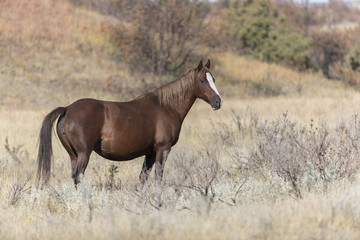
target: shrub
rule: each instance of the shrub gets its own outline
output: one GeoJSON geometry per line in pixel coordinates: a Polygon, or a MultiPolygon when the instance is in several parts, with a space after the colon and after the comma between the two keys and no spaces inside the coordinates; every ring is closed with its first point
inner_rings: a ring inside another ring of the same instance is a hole
{"type": "Polygon", "coordinates": [[[218,155],[215,151],[205,148],[204,151],[196,153],[186,157],[186,152],[179,153],[178,157],[174,159],[175,161],[175,168],[179,171],[175,174],[178,176],[173,176],[169,183],[177,192],[187,189],[197,194],[205,201],[206,205],[206,211],[208,212],[211,208],[211,206],[214,202],[218,194],[215,188],[215,182],[220,174],[221,174],[222,170],[218,161],[218,155]],[[184,161],[185,157],[189,160],[184,161]]]}
{"type": "Polygon", "coordinates": [[[255,146],[249,146],[249,153],[247,159],[247,165],[252,167],[253,171],[263,171],[262,175],[265,176],[267,171],[274,173],[290,186],[294,195],[298,198],[302,198],[304,189],[303,184],[310,179],[316,179],[315,182],[308,182],[308,189],[317,188],[322,188],[323,191],[327,191],[329,184],[342,180],[353,181],[360,168],[360,146],[359,142],[360,134],[360,121],[357,116],[353,116],[349,121],[342,120],[335,129],[329,129],[325,121],[316,128],[312,119],[310,127],[303,126],[297,122],[289,120],[288,116],[286,113],[272,121],[263,121],[257,128],[257,141],[255,146]]]}
{"type": "Polygon", "coordinates": [[[275,173],[286,182],[290,183],[297,198],[302,198],[301,182],[306,170],[307,161],[311,155],[306,146],[303,145],[306,143],[306,129],[300,126],[295,122],[288,119],[287,114],[283,114],[282,116],[271,122],[264,122],[258,127],[257,132],[260,139],[255,148],[251,148],[249,156],[249,161],[254,162],[259,166],[261,166],[275,173]]]}

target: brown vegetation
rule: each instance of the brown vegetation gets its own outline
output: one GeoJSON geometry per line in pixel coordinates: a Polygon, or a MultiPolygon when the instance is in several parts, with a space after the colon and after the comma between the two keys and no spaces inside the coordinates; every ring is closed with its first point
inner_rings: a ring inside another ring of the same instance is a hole
{"type": "MultiPolygon", "coordinates": [[[[200,2],[183,0],[177,16],[171,1],[138,1],[151,7],[146,9],[135,1],[117,0],[80,0],[64,1],[37,0],[0,1],[0,139],[3,143],[0,153],[0,239],[70,239],[76,238],[141,239],[147,238],[166,239],[359,239],[359,228],[359,129],[360,95],[352,88],[359,83],[359,43],[355,46],[358,26],[350,23],[358,21],[358,12],[340,4],[311,6],[307,0],[300,5],[290,2],[272,2],[269,6],[274,20],[270,36],[278,36],[284,32],[299,34],[312,40],[309,51],[311,62],[310,69],[297,68],[292,61],[262,62],[254,56],[245,55],[241,43],[227,29],[229,11],[235,1],[200,2]],[[66,105],[81,97],[92,97],[109,100],[127,100],[170,80],[190,69],[185,65],[206,56],[211,58],[217,86],[225,101],[220,112],[212,112],[208,105],[200,102],[195,104],[183,126],[179,142],[170,155],[161,188],[154,186],[151,180],[142,191],[136,188],[143,159],[119,163],[107,161],[92,154],[84,180],[77,190],[72,185],[68,155],[54,138],[54,175],[49,187],[41,190],[35,186],[37,140],[41,122],[46,113],[55,106],[66,105]],[[325,60],[324,48],[330,46],[329,52],[336,51],[336,60],[330,59],[328,66],[330,77],[343,81],[329,81],[322,76],[320,64],[325,60]],[[334,16],[330,32],[327,17],[334,16]],[[168,14],[175,14],[174,21],[166,21],[168,14]],[[184,65],[179,67],[190,49],[184,65]],[[195,21],[186,21],[184,15],[195,21]],[[148,12],[153,16],[140,15],[148,12]],[[188,6],[194,11],[185,11],[188,6]],[[324,41],[313,42],[318,38],[324,41]]],[[[271,46],[278,46],[274,38],[271,46]]],[[[284,44],[289,40],[282,38],[284,44]]]]}

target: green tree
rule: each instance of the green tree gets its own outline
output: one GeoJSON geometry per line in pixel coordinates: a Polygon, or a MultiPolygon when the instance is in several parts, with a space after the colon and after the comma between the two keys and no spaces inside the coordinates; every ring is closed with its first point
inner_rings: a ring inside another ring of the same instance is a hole
{"type": "Polygon", "coordinates": [[[285,62],[291,65],[293,65],[300,69],[306,69],[310,67],[310,40],[302,35],[298,33],[289,27],[285,25],[284,21],[282,21],[278,30],[271,31],[273,36],[270,40],[270,44],[272,47],[268,53],[269,60],[275,62],[285,62]]]}
{"type": "Polygon", "coordinates": [[[257,50],[263,45],[267,43],[265,40],[269,38],[270,34],[271,18],[270,10],[268,2],[264,0],[236,0],[231,2],[229,10],[229,27],[230,35],[234,38],[232,39],[236,41],[240,40],[242,50],[249,54],[256,54],[257,50]]]}
{"type": "Polygon", "coordinates": [[[309,52],[310,41],[306,38],[285,24],[285,16],[280,16],[269,0],[233,0],[230,5],[228,22],[229,28],[229,33],[237,44],[241,52],[251,55],[260,60],[279,63],[280,62],[285,62],[302,69],[310,67],[309,52]]]}

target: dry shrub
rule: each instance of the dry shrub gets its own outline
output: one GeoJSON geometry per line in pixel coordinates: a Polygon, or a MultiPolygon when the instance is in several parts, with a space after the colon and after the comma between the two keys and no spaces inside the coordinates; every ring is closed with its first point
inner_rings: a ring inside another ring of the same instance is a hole
{"type": "Polygon", "coordinates": [[[335,135],[331,147],[328,152],[325,156],[333,165],[329,171],[331,176],[336,179],[341,179],[345,178],[347,179],[354,180],[355,177],[359,170],[360,166],[359,157],[360,159],[360,147],[359,143],[360,133],[360,121],[359,116],[355,115],[350,118],[350,121],[346,121],[342,120],[339,125],[335,129],[335,135]]]}
{"type": "Polygon", "coordinates": [[[23,145],[21,145],[21,144],[14,147],[9,146],[8,137],[6,137],[5,140],[5,146],[4,146],[6,150],[13,160],[18,163],[21,163],[21,159],[23,158],[28,159],[29,155],[29,153],[25,150],[23,149],[23,145]]]}
{"type": "Polygon", "coordinates": [[[31,188],[25,188],[25,187],[30,180],[31,179],[31,175],[28,175],[25,180],[18,178],[16,182],[12,187],[8,195],[8,204],[11,205],[16,205],[19,201],[25,192],[29,190],[31,188]]]}
{"type": "Polygon", "coordinates": [[[242,138],[247,137],[251,139],[256,135],[256,130],[258,126],[259,121],[259,117],[257,113],[251,109],[252,108],[247,107],[245,113],[242,115],[238,113],[234,110],[232,108],[232,119],[235,124],[237,128],[238,132],[242,138]]]}
{"type": "Polygon", "coordinates": [[[230,123],[219,120],[215,121],[211,123],[214,131],[215,135],[219,137],[222,143],[227,146],[235,146],[240,147],[246,141],[252,142],[254,137],[256,136],[256,130],[259,123],[259,119],[258,114],[251,109],[247,108],[244,114],[238,114],[233,108],[231,111],[231,117],[232,121],[230,123]]]}
{"type": "Polygon", "coordinates": [[[122,188],[122,184],[121,179],[117,178],[116,179],[116,175],[119,171],[119,166],[117,166],[113,164],[111,164],[107,171],[108,173],[104,176],[103,176],[99,173],[99,169],[94,167],[93,169],[94,175],[95,173],[96,178],[94,181],[94,185],[97,189],[101,190],[104,189],[112,192],[114,191],[121,190],[122,188]]]}
{"type": "Polygon", "coordinates": [[[211,208],[211,206],[215,201],[218,194],[215,187],[215,183],[217,179],[222,172],[222,170],[218,160],[219,155],[218,154],[217,149],[210,149],[206,147],[203,151],[195,152],[190,155],[183,151],[176,154],[174,161],[174,167],[176,170],[168,181],[168,184],[174,188],[175,192],[182,192],[189,190],[195,193],[203,199],[207,205],[207,213],[211,208]]]}
{"type": "MultiPolygon", "coordinates": [[[[27,192],[31,187],[26,188],[32,177],[32,173],[29,170],[26,165],[30,159],[29,158],[29,154],[27,150],[23,148],[23,145],[21,144],[14,146],[9,145],[8,137],[6,137],[4,147],[11,158],[16,164],[12,165],[16,169],[10,168],[14,172],[18,172],[17,177],[10,190],[8,194],[8,205],[16,205],[19,201],[25,192],[27,192]]],[[[4,170],[4,176],[6,173],[7,168],[11,167],[5,161],[4,170]]]]}
{"type": "Polygon", "coordinates": [[[331,129],[328,128],[325,122],[318,127],[314,126],[313,121],[312,121],[308,130],[307,147],[312,154],[309,163],[309,173],[313,175],[313,169],[317,175],[312,178],[320,177],[323,186],[323,190],[327,191],[328,185],[334,182],[344,180],[353,181],[359,171],[360,163],[358,160],[360,156],[360,152],[358,140],[360,136],[360,122],[356,114],[347,120],[342,120],[337,124],[335,128],[331,129]]]}
{"type": "Polygon", "coordinates": [[[285,181],[291,184],[293,190],[296,197],[302,198],[301,185],[302,179],[306,171],[307,160],[311,158],[311,151],[310,153],[304,144],[306,141],[306,129],[298,126],[296,122],[289,120],[287,114],[283,114],[282,116],[271,122],[264,121],[257,130],[260,140],[257,144],[256,148],[251,149],[249,156],[249,161],[254,162],[256,165],[263,166],[270,171],[275,173],[285,181]]]}
{"type": "Polygon", "coordinates": [[[228,144],[233,144],[234,140],[234,132],[230,125],[221,121],[215,121],[217,122],[212,122],[212,126],[216,135],[219,136],[223,144],[230,145],[228,144]]]}
{"type": "Polygon", "coordinates": [[[335,129],[330,129],[325,122],[316,127],[312,119],[309,127],[303,126],[294,120],[290,120],[286,113],[272,121],[263,121],[257,128],[257,141],[255,146],[250,146],[246,164],[255,173],[265,176],[267,172],[274,173],[290,186],[291,190],[295,197],[302,198],[305,190],[305,182],[307,181],[307,189],[310,190],[318,187],[327,192],[329,184],[343,180],[351,181],[355,179],[356,175],[359,171],[360,163],[358,160],[360,156],[359,146],[360,128],[360,122],[357,116],[353,116],[350,121],[342,120],[335,129]]]}

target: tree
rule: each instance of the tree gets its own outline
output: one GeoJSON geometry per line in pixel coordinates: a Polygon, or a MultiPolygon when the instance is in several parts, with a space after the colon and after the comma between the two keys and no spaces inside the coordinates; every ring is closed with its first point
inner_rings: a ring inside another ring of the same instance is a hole
{"type": "Polygon", "coordinates": [[[240,51],[246,54],[249,54],[261,60],[266,61],[279,63],[280,62],[285,62],[302,69],[310,67],[309,60],[309,51],[310,41],[294,30],[289,26],[287,26],[283,15],[279,15],[278,11],[273,7],[270,1],[266,0],[236,0],[231,3],[229,11],[229,33],[232,37],[233,41],[238,42],[240,51]]]}
{"type": "Polygon", "coordinates": [[[271,44],[275,46],[273,51],[268,54],[275,54],[274,62],[280,62],[280,61],[288,63],[288,64],[296,67],[301,70],[307,69],[311,67],[310,58],[310,45],[311,41],[307,38],[296,32],[289,27],[282,23],[281,22],[279,29],[273,33],[276,37],[271,44]]]}
{"type": "Polygon", "coordinates": [[[350,65],[352,70],[357,73],[360,69],[360,41],[358,41],[357,45],[348,53],[347,57],[347,61],[350,65]]]}
{"type": "Polygon", "coordinates": [[[259,49],[268,43],[267,39],[268,40],[270,36],[270,29],[272,20],[271,16],[269,3],[265,0],[236,0],[231,3],[229,11],[229,31],[235,43],[240,40],[240,46],[241,50],[247,54],[252,54],[259,58],[263,58],[260,53],[259,49]]]}
{"type": "Polygon", "coordinates": [[[346,47],[341,34],[334,31],[327,31],[313,34],[313,57],[315,61],[321,70],[324,76],[329,79],[333,77],[330,72],[330,67],[334,65],[337,62],[343,62],[345,53],[345,49],[346,47]]]}
{"type": "Polygon", "coordinates": [[[119,46],[122,50],[125,59],[132,67],[143,71],[152,72],[156,74],[172,73],[181,71],[193,53],[198,41],[198,37],[200,32],[204,31],[204,25],[206,2],[186,0],[142,0],[137,2],[131,9],[132,14],[129,14],[127,21],[128,26],[122,26],[118,28],[117,35],[119,46]]]}
{"type": "Polygon", "coordinates": [[[357,35],[357,29],[352,30],[342,27],[341,23],[342,23],[347,15],[351,15],[348,7],[344,2],[336,0],[331,0],[324,8],[319,17],[319,25],[317,29],[312,31],[311,35],[312,41],[312,52],[311,56],[314,63],[322,72],[324,76],[329,79],[341,79],[345,61],[345,56],[349,50],[354,41],[353,36],[357,35]]]}
{"type": "Polygon", "coordinates": [[[356,85],[359,86],[360,82],[360,73],[359,75],[360,67],[360,41],[358,41],[356,45],[349,51],[345,58],[347,72],[346,70],[345,75],[345,80],[352,85],[356,85]]]}

